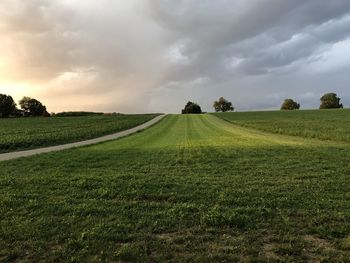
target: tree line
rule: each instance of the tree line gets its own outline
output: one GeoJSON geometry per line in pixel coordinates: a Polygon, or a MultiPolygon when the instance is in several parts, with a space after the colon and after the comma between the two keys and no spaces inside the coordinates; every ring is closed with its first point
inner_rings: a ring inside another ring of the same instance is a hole
{"type": "MultiPolygon", "coordinates": [[[[39,101],[33,98],[27,97],[23,97],[19,102],[20,109],[17,108],[17,105],[13,99],[10,95],[0,94],[0,117],[3,118],[13,117],[30,116],[50,116],[45,106],[39,101]]],[[[343,108],[343,104],[340,102],[341,100],[336,93],[325,93],[320,99],[321,103],[319,109],[332,109],[343,108]]],[[[231,102],[222,97],[213,103],[213,107],[216,112],[225,112],[234,111],[235,108],[231,102]]],[[[202,110],[200,106],[196,103],[189,101],[185,106],[181,113],[184,114],[201,114],[202,110]]],[[[300,109],[300,104],[292,99],[285,99],[281,106],[281,110],[296,110],[300,109]]]]}
{"type": "MultiPolygon", "coordinates": [[[[320,99],[320,105],[319,109],[338,109],[343,108],[343,104],[339,102],[342,100],[334,93],[325,93],[320,99]]],[[[213,107],[216,112],[225,112],[234,111],[233,103],[222,97],[213,103],[213,107]]],[[[202,112],[201,107],[196,103],[190,101],[184,106],[186,107],[182,110],[182,114],[201,114],[202,112]]],[[[281,106],[280,110],[299,110],[301,105],[292,99],[285,99],[281,106]]]]}
{"type": "Polygon", "coordinates": [[[46,106],[36,99],[25,96],[18,102],[20,109],[17,108],[17,105],[13,99],[10,95],[2,94],[0,94],[0,117],[3,118],[13,117],[32,116],[44,116],[46,117],[51,115],[47,112],[46,106]]]}

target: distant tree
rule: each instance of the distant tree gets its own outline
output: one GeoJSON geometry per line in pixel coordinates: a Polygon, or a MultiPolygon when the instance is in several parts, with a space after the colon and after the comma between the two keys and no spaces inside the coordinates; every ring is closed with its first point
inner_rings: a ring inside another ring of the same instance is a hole
{"type": "Polygon", "coordinates": [[[227,100],[222,97],[220,97],[219,100],[214,102],[213,106],[216,112],[221,112],[234,111],[234,106],[233,108],[232,102],[227,101],[227,100]]]}
{"type": "Polygon", "coordinates": [[[296,110],[300,109],[300,104],[299,104],[292,99],[285,99],[281,107],[281,110],[296,110]]]}
{"type": "Polygon", "coordinates": [[[338,96],[337,98],[337,94],[333,93],[328,93],[324,95],[320,98],[321,103],[320,108],[321,109],[336,109],[343,108],[343,106],[340,102],[341,99],[338,96]]]}
{"type": "Polygon", "coordinates": [[[3,94],[0,94],[0,117],[4,118],[8,118],[16,109],[16,104],[11,96],[3,94]]]}
{"type": "Polygon", "coordinates": [[[186,105],[184,109],[182,110],[182,114],[201,114],[202,112],[201,107],[197,104],[190,101],[186,104],[186,105]]]}
{"type": "Polygon", "coordinates": [[[22,110],[26,111],[24,112],[29,112],[29,110],[30,106],[29,101],[33,99],[29,97],[27,97],[26,96],[22,98],[19,102],[19,104],[22,110]]]}
{"type": "Polygon", "coordinates": [[[45,106],[39,101],[35,99],[28,97],[23,97],[19,102],[19,104],[22,110],[24,110],[28,115],[33,116],[49,116],[49,114],[47,111],[45,106]]]}

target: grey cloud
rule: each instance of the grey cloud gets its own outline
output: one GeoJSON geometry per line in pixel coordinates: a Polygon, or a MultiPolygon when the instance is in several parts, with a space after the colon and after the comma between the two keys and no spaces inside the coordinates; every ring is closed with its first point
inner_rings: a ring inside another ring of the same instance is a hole
{"type": "Polygon", "coordinates": [[[64,104],[65,98],[75,97],[79,100],[99,98],[95,106],[89,102],[81,105],[90,109],[118,111],[154,111],[177,112],[188,99],[196,100],[210,111],[211,101],[222,95],[232,99],[240,109],[277,108],[284,97],[294,97],[302,101],[306,107],[314,107],[319,101],[314,99],[328,88],[323,85],[333,83],[333,90],[343,94],[350,104],[350,99],[344,86],[347,75],[344,70],[350,65],[334,66],[337,70],[329,74],[310,73],[309,68],[313,68],[323,61],[326,53],[333,50],[337,43],[346,41],[350,36],[350,2],[346,0],[321,1],[317,0],[219,0],[215,1],[207,0],[140,0],[120,1],[36,0],[31,1],[5,0],[0,4],[0,42],[9,43],[0,52],[12,65],[5,67],[7,81],[27,82],[41,86],[45,97],[52,103],[54,109],[71,107],[64,104]],[[129,108],[127,101],[133,101],[136,106],[129,108]]]}

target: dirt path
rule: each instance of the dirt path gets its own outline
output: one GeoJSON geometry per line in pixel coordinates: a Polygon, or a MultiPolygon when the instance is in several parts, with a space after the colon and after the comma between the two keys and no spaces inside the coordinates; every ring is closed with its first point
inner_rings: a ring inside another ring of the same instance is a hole
{"type": "Polygon", "coordinates": [[[143,124],[127,130],[118,132],[110,135],[104,136],[97,138],[78,142],[61,145],[42,148],[35,149],[31,150],[22,151],[0,154],[0,161],[4,161],[9,160],[45,153],[64,150],[72,148],[84,146],[91,145],[107,141],[113,140],[130,135],[137,132],[147,128],[155,124],[161,120],[165,115],[161,115],[143,124]]]}

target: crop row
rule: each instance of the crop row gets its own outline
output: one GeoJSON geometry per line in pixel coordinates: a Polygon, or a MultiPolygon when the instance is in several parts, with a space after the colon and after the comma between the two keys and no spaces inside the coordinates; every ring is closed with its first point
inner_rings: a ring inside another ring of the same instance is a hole
{"type": "Polygon", "coordinates": [[[32,118],[4,119],[0,120],[0,152],[7,152],[15,150],[32,148],[67,143],[96,137],[131,128],[152,119],[155,115],[149,114],[147,115],[129,115],[107,116],[74,117],[58,118],[32,118]]]}

